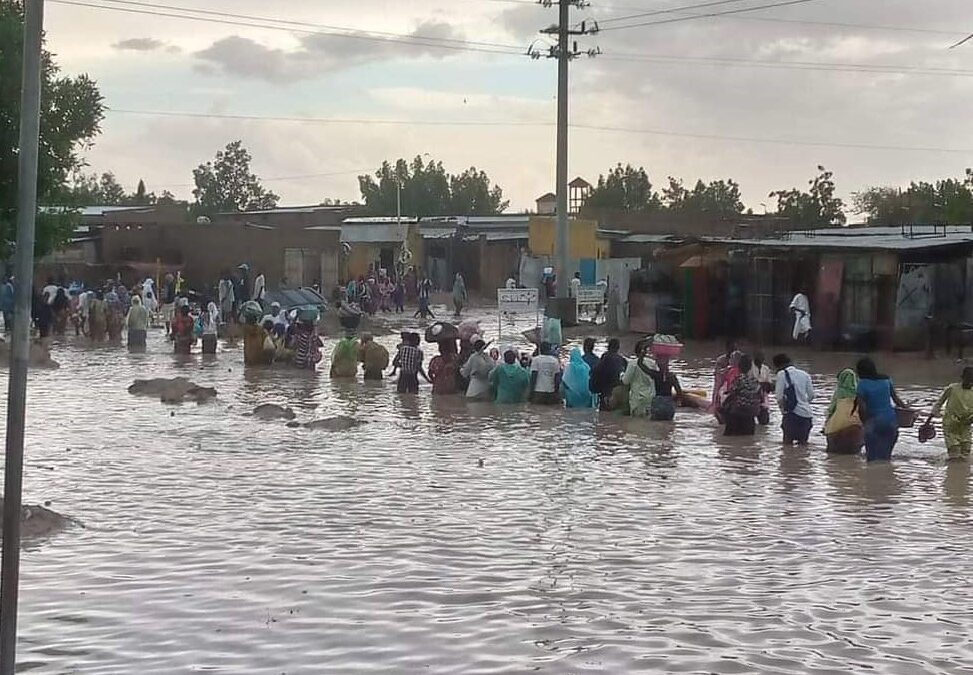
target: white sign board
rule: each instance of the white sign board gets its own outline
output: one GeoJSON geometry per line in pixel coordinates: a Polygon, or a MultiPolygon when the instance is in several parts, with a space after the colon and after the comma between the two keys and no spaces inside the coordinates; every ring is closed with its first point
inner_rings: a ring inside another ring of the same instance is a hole
{"type": "Polygon", "coordinates": [[[498,312],[502,315],[521,315],[536,314],[539,310],[539,291],[535,288],[525,288],[523,289],[498,289],[497,293],[498,305],[498,312]]]}
{"type": "Polygon", "coordinates": [[[591,286],[587,287],[582,287],[578,289],[576,298],[578,306],[587,305],[602,305],[605,301],[605,289],[601,286],[591,286]]]}

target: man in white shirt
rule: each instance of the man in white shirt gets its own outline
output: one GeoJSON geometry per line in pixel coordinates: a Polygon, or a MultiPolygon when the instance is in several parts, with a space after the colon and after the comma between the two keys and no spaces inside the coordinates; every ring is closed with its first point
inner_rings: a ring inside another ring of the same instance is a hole
{"type": "Polygon", "coordinates": [[[810,404],[814,397],[814,390],[810,375],[806,372],[795,367],[787,354],[779,354],[773,357],[773,365],[777,371],[775,394],[783,414],[782,425],[784,444],[789,446],[795,443],[801,446],[807,445],[813,421],[813,413],[810,404]]]}
{"type": "Polygon", "coordinates": [[[44,297],[46,304],[52,305],[57,294],[59,288],[52,277],[48,277],[47,284],[42,290],[42,293],[44,297]]]}
{"type": "Polygon", "coordinates": [[[539,348],[539,354],[532,359],[530,370],[531,374],[531,395],[530,399],[532,403],[546,405],[555,405],[560,403],[560,385],[562,373],[561,365],[558,358],[550,355],[551,349],[550,343],[542,342],[539,348]]]}
{"type": "Polygon", "coordinates": [[[579,290],[581,289],[582,283],[580,272],[576,272],[574,276],[570,281],[570,293],[571,297],[577,298],[579,294],[579,290]]]}
{"type": "Polygon", "coordinates": [[[795,341],[808,341],[812,329],[811,320],[811,309],[808,297],[805,293],[800,292],[795,295],[790,304],[789,309],[794,317],[794,322],[792,336],[795,341]]]}
{"type": "Polygon", "coordinates": [[[254,290],[252,299],[256,301],[262,305],[265,294],[265,288],[266,284],[264,275],[261,271],[254,280],[254,290]]]}

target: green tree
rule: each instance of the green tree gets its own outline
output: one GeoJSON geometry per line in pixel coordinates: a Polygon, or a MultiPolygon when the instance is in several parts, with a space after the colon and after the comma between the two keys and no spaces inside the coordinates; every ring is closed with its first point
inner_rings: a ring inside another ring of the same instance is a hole
{"type": "Polygon", "coordinates": [[[125,191],[112,172],[106,172],[101,175],[99,186],[102,201],[101,205],[120,205],[125,203],[127,198],[125,191]]]}
{"type": "Polygon", "coordinates": [[[714,181],[706,183],[698,179],[692,190],[686,189],[681,179],[669,176],[669,187],[663,189],[663,200],[668,210],[674,214],[712,219],[728,219],[739,215],[744,211],[739,184],[731,179],[714,181]]]}
{"type": "Polygon", "coordinates": [[[585,202],[585,209],[614,209],[630,211],[655,211],[661,209],[661,201],[643,166],[636,169],[629,165],[623,167],[620,163],[605,175],[600,175],[597,182],[585,202]]]}
{"type": "MultiPolygon", "coordinates": [[[[66,77],[61,74],[50,53],[45,51],[42,58],[42,101],[38,175],[38,199],[40,204],[52,204],[60,193],[69,176],[83,165],[79,152],[90,144],[100,131],[99,125],[104,113],[102,98],[95,83],[85,75],[66,77]]],[[[23,36],[23,8],[21,0],[0,0],[0,256],[6,257],[15,238],[17,203],[17,190],[23,36]]],[[[78,220],[77,216],[68,212],[57,214],[44,212],[37,215],[35,251],[38,256],[44,255],[68,240],[78,220]]]]}
{"type": "Polygon", "coordinates": [[[450,176],[450,210],[453,215],[491,215],[503,212],[509,205],[509,201],[503,200],[503,192],[501,186],[491,186],[491,182],[488,176],[484,171],[472,167],[458,175],[450,176]]]}
{"type": "Polygon", "coordinates": [[[870,225],[897,225],[907,223],[934,223],[967,224],[973,222],[973,170],[967,169],[964,179],[943,179],[934,183],[922,182],[913,182],[904,190],[893,187],[874,187],[853,195],[853,210],[866,218],[870,225]]]}
{"type": "Polygon", "coordinates": [[[198,214],[206,214],[274,208],[280,197],[261,186],[257,176],[250,171],[251,154],[242,146],[242,141],[238,140],[228,144],[225,149],[217,152],[214,161],[203,164],[193,170],[195,186],[193,193],[195,200],[193,210],[198,214]]]}
{"type": "Polygon", "coordinates": [[[132,195],[130,199],[131,203],[135,205],[147,205],[151,203],[150,196],[146,191],[146,187],[143,179],[140,179],[137,185],[136,191],[132,195]]]}
{"type": "Polygon", "coordinates": [[[796,188],[771,192],[769,196],[777,198],[778,204],[778,214],[790,220],[791,224],[803,227],[824,227],[832,225],[842,225],[847,221],[843,212],[844,204],[840,198],[835,197],[835,185],[832,172],[828,171],[822,166],[818,166],[819,174],[809,182],[810,188],[809,192],[803,192],[796,188]]]}
{"type": "Polygon", "coordinates": [[[432,160],[426,163],[420,155],[409,162],[399,158],[394,165],[386,161],[373,175],[358,176],[359,186],[367,212],[374,215],[396,214],[400,188],[402,213],[418,216],[445,215],[489,215],[501,212],[510,204],[503,200],[502,187],[492,186],[488,174],[473,167],[457,175],[451,175],[446,172],[441,162],[432,160]]]}

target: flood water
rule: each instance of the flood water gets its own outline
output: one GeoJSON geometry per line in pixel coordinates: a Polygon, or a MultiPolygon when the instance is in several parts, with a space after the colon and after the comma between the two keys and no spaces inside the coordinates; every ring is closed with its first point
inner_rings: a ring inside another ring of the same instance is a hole
{"type": "MultiPolygon", "coordinates": [[[[42,503],[85,524],[43,541],[28,542],[23,556],[19,657],[22,671],[41,673],[572,673],[581,671],[707,673],[956,673],[973,671],[973,648],[967,621],[973,601],[969,476],[966,466],[945,464],[940,440],[920,447],[912,429],[904,432],[893,464],[869,466],[856,457],[827,458],[816,431],[810,449],[782,449],[778,428],[761,429],[754,440],[724,439],[712,417],[681,410],[674,425],[582,412],[433,400],[426,386],[417,398],[399,398],[391,384],[333,383],[322,373],[243,369],[241,348],[178,362],[156,331],[144,356],[67,341],[53,347],[61,370],[31,372],[24,503],[42,503]],[[132,379],[177,375],[220,390],[215,403],[169,406],[125,392],[132,379]],[[243,416],[257,404],[291,405],[301,421],[346,414],[369,423],[343,434],[292,428],[243,416]]],[[[712,360],[691,356],[676,365],[686,385],[710,388],[712,360]]],[[[836,363],[810,364],[822,391],[816,411],[823,415],[836,363]]],[[[913,384],[897,379],[907,398],[929,401],[942,383],[913,384]]]]}

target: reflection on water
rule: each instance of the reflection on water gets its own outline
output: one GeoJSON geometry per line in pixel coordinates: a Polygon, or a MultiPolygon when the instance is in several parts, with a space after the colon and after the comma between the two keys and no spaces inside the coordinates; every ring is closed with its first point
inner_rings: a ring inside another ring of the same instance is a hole
{"type": "MultiPolygon", "coordinates": [[[[611,417],[591,412],[469,404],[459,398],[398,397],[393,386],[330,381],[325,373],[243,369],[240,348],[223,350],[215,361],[175,360],[155,333],[146,356],[67,343],[54,348],[61,370],[31,373],[26,502],[42,502],[87,524],[24,552],[21,660],[35,672],[125,673],[518,672],[813,672],[952,673],[973,670],[973,653],[966,624],[972,594],[964,581],[970,566],[969,467],[942,462],[940,445],[920,446],[907,430],[893,464],[867,466],[857,457],[825,457],[819,435],[810,449],[782,449],[777,428],[759,429],[755,439],[723,439],[713,419],[682,411],[674,424],[611,417]],[[132,378],[179,374],[220,391],[212,404],[169,407],[125,393],[132,378]],[[368,423],[342,434],[314,431],[243,416],[266,401],[290,406],[302,422],[344,414],[368,423]]],[[[690,358],[677,365],[688,387],[709,387],[709,360],[690,358]]],[[[933,398],[934,387],[904,387],[913,398],[933,398]]],[[[815,380],[826,390],[831,366],[815,380]]]]}

